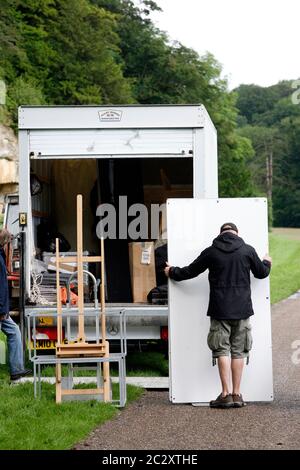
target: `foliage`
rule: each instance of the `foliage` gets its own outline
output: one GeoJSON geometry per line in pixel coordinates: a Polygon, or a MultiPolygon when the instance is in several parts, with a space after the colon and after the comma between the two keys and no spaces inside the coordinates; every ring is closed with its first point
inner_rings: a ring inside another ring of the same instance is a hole
{"type": "Polygon", "coordinates": [[[293,104],[291,97],[293,92],[292,82],[283,81],[274,86],[265,88],[252,85],[242,85],[236,91],[238,95],[237,103],[240,113],[238,120],[240,126],[239,134],[251,140],[255,153],[247,162],[253,177],[253,181],[258,191],[263,194],[267,194],[266,167],[267,158],[272,157],[273,165],[273,175],[272,196],[274,222],[275,226],[300,227],[300,147],[299,143],[300,135],[300,106],[293,104]]]}
{"type": "Polygon", "coordinates": [[[266,88],[256,85],[240,85],[236,90],[238,94],[237,105],[241,116],[245,117],[248,124],[256,124],[261,120],[263,115],[267,119],[268,113],[278,106],[278,101],[291,95],[291,82],[287,81],[283,81],[275,85],[266,88]]]}
{"type": "Polygon", "coordinates": [[[275,219],[276,226],[300,227],[300,116],[298,117],[293,117],[282,119],[278,127],[278,131],[283,138],[284,146],[282,146],[282,157],[278,163],[277,175],[278,179],[274,192],[274,208],[276,208],[275,219]]]}
{"type": "Polygon", "coordinates": [[[118,49],[119,38],[116,31],[117,25],[114,15],[102,8],[97,7],[87,0],[30,0],[26,2],[19,0],[4,0],[1,8],[0,33],[0,65],[3,77],[8,84],[9,110],[14,112],[12,117],[15,121],[15,106],[22,103],[21,98],[27,100],[26,104],[74,104],[129,103],[133,101],[129,83],[122,75],[122,59],[118,49]],[[17,90],[21,84],[21,91],[17,90]]]}
{"type": "Polygon", "coordinates": [[[300,106],[295,106],[291,100],[293,90],[291,81],[283,81],[273,86],[265,88],[255,85],[242,85],[234,92],[229,92],[226,79],[222,79],[222,67],[210,53],[200,56],[193,50],[177,42],[172,42],[165,33],[156,28],[150,17],[151,12],[159,9],[155,1],[147,0],[136,2],[128,0],[66,0],[2,0],[0,23],[0,77],[6,81],[8,92],[6,106],[0,108],[0,120],[16,128],[17,108],[20,104],[54,104],[58,105],[139,103],[144,104],[173,104],[204,103],[218,131],[219,175],[220,196],[227,197],[264,195],[271,192],[266,180],[266,160],[272,156],[273,162],[273,196],[270,206],[271,215],[273,202],[274,221],[275,225],[300,226],[299,205],[300,180],[299,175],[299,132],[300,106]]]}
{"type": "Polygon", "coordinates": [[[221,78],[221,66],[210,53],[200,57],[194,50],[170,41],[166,34],[157,29],[151,21],[150,12],[160,9],[153,0],[136,2],[128,0],[33,0],[1,0],[0,34],[0,75],[8,84],[8,95],[7,106],[1,112],[1,119],[16,127],[17,107],[21,104],[53,104],[57,105],[138,103],[147,104],[174,104],[203,103],[207,108],[218,131],[220,163],[219,168],[220,192],[222,196],[249,195],[253,193],[250,173],[247,168],[247,158],[252,152],[250,141],[238,136],[236,130],[237,111],[235,106],[236,94],[228,92],[226,80],[221,78]]]}
{"type": "Polygon", "coordinates": [[[28,79],[24,76],[19,76],[13,83],[9,88],[8,92],[7,103],[7,108],[12,120],[13,125],[17,122],[18,114],[18,107],[22,105],[30,103],[32,105],[40,105],[45,104],[45,101],[42,90],[40,89],[37,81],[33,79],[28,79]]]}
{"type": "MultiPolygon", "coordinates": [[[[134,97],[139,103],[150,104],[171,104],[204,103],[218,131],[219,161],[219,183],[221,196],[247,196],[253,194],[253,186],[251,182],[251,176],[246,166],[248,152],[252,153],[250,141],[240,139],[236,132],[237,111],[235,107],[236,95],[228,92],[226,80],[221,78],[221,66],[211,54],[207,54],[201,57],[193,50],[177,42],[171,42],[165,34],[155,28],[147,16],[141,15],[139,9],[130,1],[115,2],[112,10],[120,15],[119,24],[120,46],[125,65],[124,74],[132,80],[134,97]]],[[[97,3],[108,6],[111,2],[104,0],[98,0],[97,3]]]]}

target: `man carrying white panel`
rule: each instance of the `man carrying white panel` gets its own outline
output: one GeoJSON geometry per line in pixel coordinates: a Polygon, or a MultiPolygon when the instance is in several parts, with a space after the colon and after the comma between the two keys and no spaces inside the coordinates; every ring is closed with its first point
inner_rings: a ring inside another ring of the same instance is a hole
{"type": "Polygon", "coordinates": [[[211,323],[207,341],[213,355],[213,365],[218,358],[218,365],[222,388],[222,393],[214,400],[209,403],[211,407],[218,408],[243,407],[245,403],[240,392],[240,388],[245,358],[249,359],[249,352],[252,346],[250,316],[254,314],[252,305],[250,283],[250,270],[257,279],[266,278],[270,272],[272,259],[266,254],[262,262],[253,247],[246,244],[238,235],[238,229],[234,223],[226,223],[221,226],[220,234],[213,242],[211,246],[206,249],[188,266],[181,268],[167,265],[165,272],[166,276],[175,281],[180,281],[194,278],[207,269],[209,270],[210,297],[207,315],[211,317],[211,323]],[[232,394],[230,390],[230,371],[232,380],[232,394]],[[229,357],[231,353],[231,361],[229,357]]]}

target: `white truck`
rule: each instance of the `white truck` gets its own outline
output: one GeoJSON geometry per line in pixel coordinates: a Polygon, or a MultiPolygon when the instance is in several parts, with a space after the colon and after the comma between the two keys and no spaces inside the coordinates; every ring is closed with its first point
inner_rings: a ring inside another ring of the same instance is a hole
{"type": "MultiPolygon", "coordinates": [[[[217,149],[217,133],[204,105],[134,105],[129,106],[23,106],[19,108],[19,224],[24,244],[22,277],[21,282],[23,289],[23,316],[39,312],[41,324],[44,320],[43,313],[55,311],[55,305],[28,304],[36,274],[37,258],[42,259],[46,236],[55,230],[67,240],[71,252],[75,245],[76,227],[76,194],[84,194],[84,248],[92,254],[100,251],[100,244],[95,234],[97,220],[95,213],[97,205],[105,202],[117,205],[118,196],[128,196],[128,204],[142,202],[149,206],[153,203],[160,204],[168,197],[218,198],[217,149]]],[[[133,302],[130,290],[130,274],[128,264],[128,239],[118,240],[106,240],[107,312],[125,311],[127,322],[127,339],[140,341],[159,340],[165,335],[168,322],[168,306],[133,302]]],[[[112,316],[107,318],[107,339],[115,339],[118,334],[117,324],[112,316]]]]}

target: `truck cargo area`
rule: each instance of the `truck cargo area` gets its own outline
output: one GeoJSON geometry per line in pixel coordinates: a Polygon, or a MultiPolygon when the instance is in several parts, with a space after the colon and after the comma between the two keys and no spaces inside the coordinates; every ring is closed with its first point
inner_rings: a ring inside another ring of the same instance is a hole
{"type": "MultiPolygon", "coordinates": [[[[119,196],[126,196],[128,208],[133,204],[142,203],[149,209],[148,237],[133,241],[128,235],[126,239],[105,239],[105,250],[107,287],[106,298],[110,304],[121,303],[129,305],[134,302],[129,262],[129,242],[150,241],[151,227],[150,208],[151,204],[163,204],[168,197],[193,197],[193,158],[158,158],[90,159],[62,159],[30,160],[31,181],[39,181],[41,190],[31,198],[35,258],[45,263],[49,263],[49,252],[53,251],[53,240],[57,235],[61,240],[61,252],[76,252],[76,194],[82,194],[84,203],[84,249],[90,254],[99,254],[100,242],[95,230],[101,218],[95,214],[99,204],[108,203],[116,208],[116,230],[119,234],[119,196]]],[[[165,212],[160,211],[160,240],[152,240],[154,249],[166,242],[165,221],[165,212]]],[[[98,276],[95,266],[91,265],[88,269],[98,276]]],[[[32,273],[39,264],[33,261],[32,273]]],[[[135,217],[127,217],[129,222],[135,217]]],[[[144,298],[143,305],[148,304],[144,298]]]]}

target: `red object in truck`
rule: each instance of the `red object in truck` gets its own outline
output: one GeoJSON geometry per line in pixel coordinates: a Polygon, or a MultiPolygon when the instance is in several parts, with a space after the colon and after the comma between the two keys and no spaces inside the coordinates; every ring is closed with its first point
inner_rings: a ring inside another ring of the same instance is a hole
{"type": "Polygon", "coordinates": [[[162,340],[164,341],[168,341],[168,327],[166,326],[162,326],[161,329],[160,335],[162,340]]]}
{"type": "MultiPolygon", "coordinates": [[[[36,329],[36,338],[39,339],[47,339],[55,341],[57,340],[57,327],[55,326],[37,326],[36,329]]],[[[63,330],[63,338],[62,338],[64,341],[64,327],[63,330]]]]}
{"type": "Polygon", "coordinates": [[[20,273],[20,256],[19,249],[14,249],[12,243],[8,243],[5,248],[6,264],[7,272],[8,276],[7,277],[8,281],[13,281],[12,284],[13,287],[19,287],[20,273]]]}
{"type": "MultiPolygon", "coordinates": [[[[67,288],[65,287],[61,287],[61,301],[64,306],[67,302],[67,288]]],[[[77,305],[78,303],[78,297],[71,289],[70,294],[70,301],[71,305],[77,305]]],[[[72,284],[71,283],[71,288],[75,287],[72,284]]]]}

